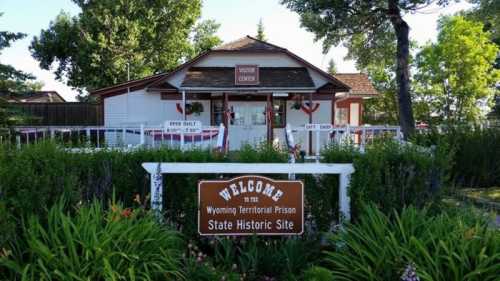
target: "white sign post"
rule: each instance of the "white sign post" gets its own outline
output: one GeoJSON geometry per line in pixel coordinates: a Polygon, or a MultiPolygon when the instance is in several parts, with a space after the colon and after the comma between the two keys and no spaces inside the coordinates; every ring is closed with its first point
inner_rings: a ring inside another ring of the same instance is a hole
{"type": "Polygon", "coordinates": [[[333,129],[333,125],[328,123],[324,124],[319,124],[309,123],[304,125],[304,130],[307,131],[315,131],[316,133],[316,148],[315,150],[316,162],[319,162],[320,158],[320,132],[323,131],[329,132],[333,129]]]}
{"type": "Polygon", "coordinates": [[[348,193],[348,188],[350,181],[350,176],[354,171],[353,164],[347,164],[309,163],[184,163],[143,163],[142,166],[150,175],[151,181],[151,196],[152,200],[151,205],[153,210],[161,213],[162,207],[162,201],[163,187],[161,174],[339,174],[339,202],[340,220],[341,222],[350,220],[350,199],[348,193]]]}

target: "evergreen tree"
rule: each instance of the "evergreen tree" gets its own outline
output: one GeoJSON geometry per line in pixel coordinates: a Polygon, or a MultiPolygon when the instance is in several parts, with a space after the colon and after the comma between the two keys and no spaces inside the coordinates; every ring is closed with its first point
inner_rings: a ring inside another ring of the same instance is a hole
{"type": "Polygon", "coordinates": [[[328,65],[327,72],[331,75],[333,75],[337,73],[337,70],[335,62],[333,59],[330,59],[328,65]]]}
{"type": "Polygon", "coordinates": [[[262,20],[263,19],[260,19],[258,24],[257,25],[257,33],[256,37],[257,39],[262,41],[266,41],[267,39],[264,33],[264,26],[262,20]]]}

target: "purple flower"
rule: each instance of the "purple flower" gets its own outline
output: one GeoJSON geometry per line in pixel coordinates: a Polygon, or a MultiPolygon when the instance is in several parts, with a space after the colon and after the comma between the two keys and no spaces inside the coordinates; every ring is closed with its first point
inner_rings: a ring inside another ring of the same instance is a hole
{"type": "Polygon", "coordinates": [[[401,281],[420,281],[420,279],[417,275],[416,272],[415,264],[411,263],[409,263],[406,267],[402,275],[401,276],[401,281]]]}

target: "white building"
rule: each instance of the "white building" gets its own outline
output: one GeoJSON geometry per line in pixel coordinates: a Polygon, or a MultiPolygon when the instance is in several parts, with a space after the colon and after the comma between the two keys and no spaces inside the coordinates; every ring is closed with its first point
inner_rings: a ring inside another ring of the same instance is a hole
{"type": "MultiPolygon", "coordinates": [[[[264,141],[284,142],[284,125],[301,126],[308,123],[327,123],[336,126],[360,126],[364,99],[378,95],[365,74],[340,74],[332,76],[284,48],[248,36],[208,51],[181,65],[172,71],[112,86],[94,91],[92,95],[100,96],[104,105],[104,125],[110,127],[138,125],[161,125],[167,120],[197,120],[206,126],[218,126],[223,123],[226,128],[226,137],[229,149],[236,150],[244,143],[254,143],[264,141]]],[[[304,132],[294,140],[302,146],[304,150],[315,150],[314,141],[304,132]]]]}

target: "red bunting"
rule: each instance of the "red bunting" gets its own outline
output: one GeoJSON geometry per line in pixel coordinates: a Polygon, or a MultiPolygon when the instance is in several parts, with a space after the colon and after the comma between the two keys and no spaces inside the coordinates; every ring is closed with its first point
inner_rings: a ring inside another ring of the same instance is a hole
{"type": "Polygon", "coordinates": [[[314,103],[311,109],[310,105],[307,106],[303,104],[301,104],[301,110],[307,114],[311,114],[318,110],[318,109],[320,105],[319,103],[314,103]]]}
{"type": "Polygon", "coordinates": [[[319,109],[320,104],[318,103],[308,104],[304,104],[303,99],[303,97],[299,95],[295,95],[294,98],[296,102],[296,103],[300,104],[300,107],[303,112],[309,115],[313,113],[319,109]]]}
{"type": "MultiPolygon", "coordinates": [[[[176,108],[179,113],[183,114],[183,110],[181,105],[178,103],[176,103],[176,108]]],[[[193,112],[189,110],[186,110],[186,115],[191,115],[193,112]]]]}

